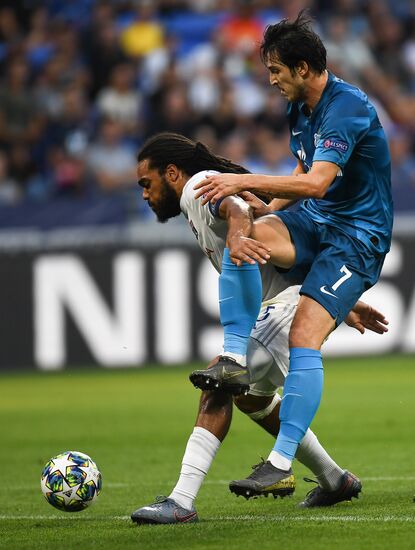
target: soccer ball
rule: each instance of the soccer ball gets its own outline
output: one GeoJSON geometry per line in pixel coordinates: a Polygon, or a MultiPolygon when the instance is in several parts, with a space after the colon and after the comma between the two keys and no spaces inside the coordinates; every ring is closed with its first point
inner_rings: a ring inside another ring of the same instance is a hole
{"type": "Polygon", "coordinates": [[[102,484],[102,478],[101,474],[93,460],[87,455],[83,453],[75,451],[68,451],[60,454],[48,461],[43,470],[41,477],[41,489],[47,501],[56,508],[63,511],[72,512],[80,511],[88,507],[95,501],[101,490],[102,484]]]}

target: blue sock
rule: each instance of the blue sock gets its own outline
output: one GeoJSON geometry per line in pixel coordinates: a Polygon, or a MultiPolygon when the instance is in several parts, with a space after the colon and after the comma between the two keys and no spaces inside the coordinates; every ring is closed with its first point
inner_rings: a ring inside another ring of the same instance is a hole
{"type": "Polygon", "coordinates": [[[305,348],[290,348],[290,362],[289,371],[284,386],[283,398],[280,409],[280,430],[274,448],[279,454],[292,461],[296,453],[298,446],[310,425],[320,404],[323,386],[323,369],[321,352],[313,349],[305,348]]]}
{"type": "Polygon", "coordinates": [[[225,248],[222,264],[222,270],[219,280],[219,294],[220,316],[221,323],[224,329],[224,353],[229,352],[246,356],[249,337],[259,314],[262,298],[262,282],[258,264],[252,265],[244,262],[239,268],[230,261],[229,248],[225,248]]]}

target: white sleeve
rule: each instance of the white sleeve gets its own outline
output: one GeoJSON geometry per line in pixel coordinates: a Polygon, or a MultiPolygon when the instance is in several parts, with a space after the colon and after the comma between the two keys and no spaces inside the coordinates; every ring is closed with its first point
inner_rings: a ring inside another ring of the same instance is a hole
{"type": "Polygon", "coordinates": [[[186,213],[187,217],[194,220],[195,219],[199,220],[210,227],[214,225],[221,219],[219,215],[219,209],[220,203],[216,203],[213,207],[210,203],[202,206],[202,198],[195,199],[198,190],[194,190],[194,186],[199,182],[193,178],[185,185],[182,193],[181,202],[181,208],[186,213]]]}

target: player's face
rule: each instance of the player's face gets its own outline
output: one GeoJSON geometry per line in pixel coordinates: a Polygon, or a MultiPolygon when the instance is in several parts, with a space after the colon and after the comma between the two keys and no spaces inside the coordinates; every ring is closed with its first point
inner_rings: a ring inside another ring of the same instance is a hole
{"type": "Polygon", "coordinates": [[[164,223],[169,219],[178,215],[181,213],[179,197],[171,185],[169,184],[168,179],[165,175],[160,175],[157,169],[150,169],[149,162],[146,158],[138,164],[137,171],[138,183],[143,191],[143,199],[148,202],[160,222],[164,223]]]}
{"type": "Polygon", "coordinates": [[[276,54],[271,55],[273,56],[268,56],[266,63],[269,73],[270,84],[279,88],[282,96],[291,102],[301,101],[305,99],[305,86],[304,81],[295,68],[293,71],[286,65],[281,62],[276,54]]]}

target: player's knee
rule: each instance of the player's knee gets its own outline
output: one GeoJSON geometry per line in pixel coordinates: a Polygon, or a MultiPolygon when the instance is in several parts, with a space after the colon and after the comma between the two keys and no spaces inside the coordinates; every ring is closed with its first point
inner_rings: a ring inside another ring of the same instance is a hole
{"type": "Polygon", "coordinates": [[[289,347],[304,347],[309,344],[307,344],[307,334],[306,327],[304,327],[302,323],[293,323],[290,330],[289,335],[289,347]]]}
{"type": "Polygon", "coordinates": [[[289,334],[289,347],[292,348],[305,347],[319,350],[323,342],[320,335],[313,332],[312,327],[312,323],[308,323],[300,321],[298,322],[293,322],[289,334]]]}
{"type": "Polygon", "coordinates": [[[240,411],[246,414],[250,414],[258,411],[269,405],[272,400],[272,397],[266,396],[254,396],[249,394],[245,396],[245,395],[234,396],[233,399],[234,403],[240,411]]]}
{"type": "Polygon", "coordinates": [[[265,245],[270,249],[271,262],[282,268],[289,269],[294,265],[295,259],[295,249],[290,237],[288,230],[280,219],[273,215],[267,215],[255,220],[251,232],[251,237],[265,245]]]}
{"type": "Polygon", "coordinates": [[[258,219],[253,222],[251,230],[251,237],[252,237],[258,240],[258,238],[262,236],[264,226],[261,220],[262,219],[258,219]]]}
{"type": "Polygon", "coordinates": [[[263,218],[258,218],[260,219],[255,220],[252,226],[251,233],[251,237],[256,240],[264,244],[265,245],[270,246],[270,239],[272,235],[267,224],[265,223],[263,218]]]}
{"type": "Polygon", "coordinates": [[[239,409],[252,419],[256,421],[261,420],[269,416],[280,402],[281,398],[277,392],[274,396],[255,396],[251,395],[234,397],[234,403],[239,409]]]}

